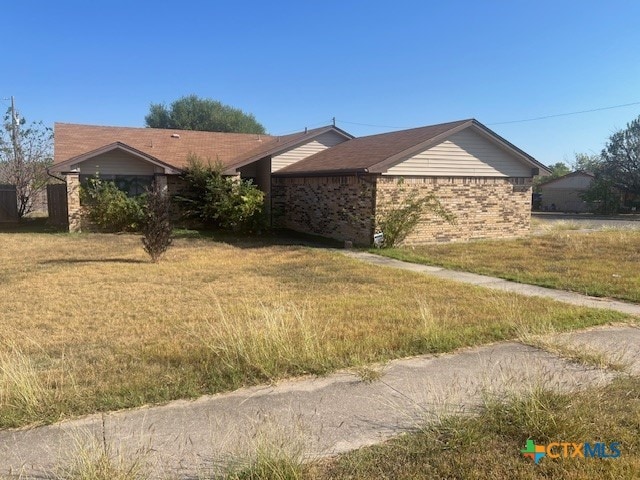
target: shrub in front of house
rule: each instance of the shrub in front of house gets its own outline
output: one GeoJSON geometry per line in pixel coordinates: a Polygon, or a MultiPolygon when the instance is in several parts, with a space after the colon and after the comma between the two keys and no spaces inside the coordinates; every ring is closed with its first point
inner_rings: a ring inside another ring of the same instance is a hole
{"type": "Polygon", "coordinates": [[[130,197],[112,182],[101,180],[98,176],[90,179],[81,187],[81,204],[87,209],[88,219],[99,229],[106,232],[139,231],[144,221],[144,195],[136,197],[130,197]]]}
{"type": "MultiPolygon", "coordinates": [[[[430,213],[443,219],[452,224],[455,224],[455,216],[447,210],[436,196],[432,193],[421,195],[416,191],[410,191],[399,205],[389,208],[384,209],[377,213],[376,220],[376,230],[382,233],[382,240],[380,246],[384,248],[392,248],[397,246],[403,242],[414,230],[422,219],[425,213],[430,213]]],[[[399,187],[398,192],[404,195],[406,191],[402,185],[402,181],[398,182],[399,187]]]]}
{"type": "Polygon", "coordinates": [[[207,227],[238,232],[252,233],[259,232],[265,228],[266,224],[263,208],[264,204],[264,193],[250,181],[230,176],[223,175],[223,167],[218,164],[206,164],[196,157],[190,157],[188,167],[183,175],[186,185],[181,194],[176,196],[175,200],[185,219],[198,222],[207,227]]]}

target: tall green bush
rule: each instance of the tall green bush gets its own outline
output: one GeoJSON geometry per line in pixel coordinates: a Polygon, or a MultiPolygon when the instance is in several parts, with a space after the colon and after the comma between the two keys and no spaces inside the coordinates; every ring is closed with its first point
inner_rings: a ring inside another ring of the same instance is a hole
{"type": "Polygon", "coordinates": [[[138,231],[144,220],[144,199],[129,197],[111,181],[104,181],[97,176],[90,179],[81,189],[81,202],[87,209],[89,218],[100,230],[109,232],[132,231],[138,231]]]}
{"type": "Polygon", "coordinates": [[[183,176],[186,186],[183,192],[175,198],[176,202],[186,218],[200,222],[209,227],[225,230],[249,232],[259,231],[265,227],[265,222],[263,209],[264,203],[264,193],[249,181],[229,176],[223,175],[223,166],[219,164],[206,164],[194,156],[189,159],[189,165],[183,176]]]}

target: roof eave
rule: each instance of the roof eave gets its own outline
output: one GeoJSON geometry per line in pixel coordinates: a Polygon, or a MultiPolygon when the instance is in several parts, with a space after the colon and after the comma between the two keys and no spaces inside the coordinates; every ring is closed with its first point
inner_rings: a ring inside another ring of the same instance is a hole
{"type": "Polygon", "coordinates": [[[282,172],[277,171],[272,173],[272,177],[311,177],[334,176],[342,176],[375,173],[366,168],[357,168],[355,169],[338,169],[328,170],[306,171],[282,172]]]}
{"type": "Polygon", "coordinates": [[[551,171],[543,164],[530,155],[525,152],[501,136],[478,121],[474,119],[473,121],[473,125],[478,130],[500,143],[514,154],[531,164],[534,167],[547,174],[551,174],[551,171]]]}
{"type": "Polygon", "coordinates": [[[121,142],[115,142],[103,146],[91,151],[73,157],[62,162],[57,163],[50,167],[49,171],[60,173],[71,173],[76,170],[70,168],[72,164],[80,163],[102,154],[115,150],[122,150],[142,160],[164,169],[164,174],[181,174],[183,170],[160,160],[153,156],[141,151],[121,142]]]}

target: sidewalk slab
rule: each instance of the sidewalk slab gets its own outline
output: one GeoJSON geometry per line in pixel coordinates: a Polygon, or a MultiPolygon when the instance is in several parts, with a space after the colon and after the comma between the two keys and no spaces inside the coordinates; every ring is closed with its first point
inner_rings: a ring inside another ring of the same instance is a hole
{"type": "Polygon", "coordinates": [[[544,351],[517,343],[506,342],[461,351],[441,356],[426,356],[394,361],[387,364],[380,380],[367,384],[350,372],[342,372],[326,377],[286,381],[277,385],[247,388],[230,393],[204,397],[194,401],[177,401],[164,406],[144,408],[87,417],[33,429],[0,431],[0,475],[23,473],[23,478],[44,477],[73,458],[79,445],[100,447],[104,444],[123,455],[142,455],[157,478],[170,474],[185,478],[211,473],[220,465],[256,449],[256,439],[265,436],[272,441],[291,445],[298,443],[307,459],[340,453],[385,440],[400,432],[413,429],[446,413],[472,412],[481,404],[484,395],[522,392],[541,385],[562,391],[609,383],[616,373],[574,364],[544,351]]]}
{"type": "Polygon", "coordinates": [[[640,328],[630,327],[600,327],[598,328],[575,332],[559,334],[552,337],[552,341],[588,352],[595,352],[604,355],[610,360],[621,364],[627,368],[625,370],[634,375],[640,375],[640,328]]]}
{"type": "Polygon", "coordinates": [[[605,298],[589,296],[567,291],[558,290],[510,281],[494,277],[459,271],[449,270],[443,268],[406,262],[366,252],[337,250],[347,256],[370,264],[427,274],[435,277],[507,292],[515,293],[527,296],[543,297],[574,305],[592,308],[612,310],[631,315],[640,316],[640,305],[605,298]]]}

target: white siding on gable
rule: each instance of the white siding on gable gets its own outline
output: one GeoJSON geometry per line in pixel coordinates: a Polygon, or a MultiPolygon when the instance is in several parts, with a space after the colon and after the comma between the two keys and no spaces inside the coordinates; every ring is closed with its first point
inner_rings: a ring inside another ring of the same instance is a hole
{"type": "Polygon", "coordinates": [[[388,170],[385,174],[392,175],[454,177],[532,177],[531,166],[526,164],[513,155],[493,143],[482,135],[468,128],[450,136],[444,141],[426,150],[410,157],[388,170]]]}
{"type": "Polygon", "coordinates": [[[327,148],[332,147],[347,140],[348,139],[334,131],[328,131],[304,144],[293,148],[272,158],[272,172],[274,172],[306,158],[327,148]]]}
{"type": "Polygon", "coordinates": [[[123,151],[115,150],[94,157],[72,166],[72,168],[79,168],[81,175],[93,175],[97,173],[104,175],[153,175],[156,171],[156,167],[150,163],[135,157],[123,151]]]}

